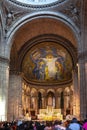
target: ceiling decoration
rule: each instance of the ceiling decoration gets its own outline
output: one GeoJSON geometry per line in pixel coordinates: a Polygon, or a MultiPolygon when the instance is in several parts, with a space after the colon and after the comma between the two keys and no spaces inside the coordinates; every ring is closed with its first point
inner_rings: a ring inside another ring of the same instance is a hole
{"type": "Polygon", "coordinates": [[[57,43],[51,42],[43,42],[34,46],[28,51],[23,60],[22,65],[22,71],[24,74],[24,76],[28,81],[37,83],[48,84],[58,84],[70,81],[72,78],[72,60],[70,55],[66,49],[62,46],[57,43]]]}
{"type": "Polygon", "coordinates": [[[15,0],[10,0],[10,1],[20,5],[28,7],[28,6],[31,7],[37,7],[35,8],[42,7],[40,8],[44,7],[47,7],[52,5],[56,5],[65,1],[67,0],[17,0],[13,1],[15,0]]]}
{"type": "Polygon", "coordinates": [[[31,4],[36,5],[49,4],[49,3],[58,2],[59,1],[60,2],[64,0],[16,0],[25,4],[31,4]]]}

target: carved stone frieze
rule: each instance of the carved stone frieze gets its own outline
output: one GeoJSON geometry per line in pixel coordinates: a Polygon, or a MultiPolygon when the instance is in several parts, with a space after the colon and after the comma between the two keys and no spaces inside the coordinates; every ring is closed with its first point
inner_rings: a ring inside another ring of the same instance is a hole
{"type": "Polygon", "coordinates": [[[9,4],[4,1],[2,1],[1,6],[1,11],[2,17],[0,17],[1,20],[3,25],[3,30],[5,33],[5,38],[7,33],[14,24],[15,22],[16,24],[16,20],[17,21],[27,12],[25,12],[22,10],[20,10],[12,4],[12,5],[9,4]]]}
{"type": "MultiPolygon", "coordinates": [[[[32,8],[28,7],[30,8],[27,8],[14,2],[12,1],[14,0],[7,1],[9,0],[5,0],[0,3],[1,8],[1,12],[2,16],[0,16],[1,22],[2,20],[2,26],[0,22],[0,25],[3,30],[1,31],[3,31],[5,36],[3,37],[7,37],[7,33],[15,23],[17,23],[19,19],[23,18],[24,16],[35,11],[36,13],[36,10],[39,11],[39,8],[38,7],[32,8]]],[[[47,9],[45,10],[49,10],[51,9],[56,11],[54,12],[60,12],[66,16],[67,18],[68,19],[69,19],[74,22],[76,26],[80,29],[80,16],[81,8],[81,4],[80,0],[68,0],[60,4],[56,4],[58,5],[51,7],[53,8],[49,8],[47,5],[48,8],[44,8],[44,10],[47,9]]],[[[40,7],[40,11],[42,9],[43,11],[43,7],[40,7]]]]}
{"type": "Polygon", "coordinates": [[[65,5],[62,9],[61,7],[60,13],[61,12],[74,22],[78,28],[80,28],[80,24],[81,26],[80,21],[82,20],[80,20],[81,6],[81,1],[79,0],[74,0],[76,1],[70,0],[71,1],[67,3],[69,4],[65,5]]]}

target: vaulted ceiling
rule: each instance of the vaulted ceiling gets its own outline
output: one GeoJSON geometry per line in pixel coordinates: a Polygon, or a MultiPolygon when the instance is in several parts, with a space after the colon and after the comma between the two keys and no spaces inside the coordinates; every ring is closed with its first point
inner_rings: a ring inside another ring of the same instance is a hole
{"type": "Polygon", "coordinates": [[[25,24],[16,32],[15,37],[14,43],[16,44],[17,51],[19,51],[24,44],[31,39],[32,39],[37,36],[47,34],[55,34],[63,37],[69,40],[75,47],[77,46],[77,42],[75,38],[74,34],[70,28],[64,23],[55,19],[49,18],[39,18],[35,19],[25,24]]]}

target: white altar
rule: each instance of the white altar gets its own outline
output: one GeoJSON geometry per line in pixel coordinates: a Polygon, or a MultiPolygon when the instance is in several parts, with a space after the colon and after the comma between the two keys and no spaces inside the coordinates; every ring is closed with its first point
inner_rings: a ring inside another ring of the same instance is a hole
{"type": "Polygon", "coordinates": [[[63,118],[62,114],[61,113],[61,109],[55,109],[51,106],[47,106],[47,109],[39,109],[38,119],[41,120],[47,120],[51,121],[56,120],[62,120],[63,118]]]}

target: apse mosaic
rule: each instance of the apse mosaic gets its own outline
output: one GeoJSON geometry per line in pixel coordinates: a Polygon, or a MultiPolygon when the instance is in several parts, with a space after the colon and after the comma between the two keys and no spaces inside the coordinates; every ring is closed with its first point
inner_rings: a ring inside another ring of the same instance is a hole
{"type": "Polygon", "coordinates": [[[25,57],[24,58],[22,65],[22,71],[24,72],[24,76],[29,80],[31,80],[39,82],[58,82],[58,83],[70,80],[72,77],[72,62],[71,57],[66,49],[60,45],[56,43],[50,42],[44,42],[46,43],[41,43],[32,47],[32,49],[28,51],[25,57]]]}

